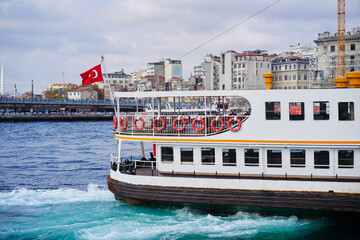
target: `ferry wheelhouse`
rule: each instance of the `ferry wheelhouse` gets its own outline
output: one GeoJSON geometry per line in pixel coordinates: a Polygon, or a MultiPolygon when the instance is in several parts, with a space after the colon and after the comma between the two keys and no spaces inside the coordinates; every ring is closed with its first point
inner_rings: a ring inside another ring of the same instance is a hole
{"type": "Polygon", "coordinates": [[[114,118],[115,137],[117,141],[116,149],[111,158],[111,167],[108,179],[108,187],[115,197],[129,202],[141,202],[203,204],[222,206],[261,207],[360,212],[360,88],[337,89],[265,90],[200,91],[176,92],[116,92],[117,112],[114,118]],[[131,160],[123,158],[122,141],[151,142],[154,147],[151,159],[131,160]],[[131,101],[147,100],[147,104],[138,107],[136,112],[130,113],[121,111],[121,104],[124,99],[131,101]]]}

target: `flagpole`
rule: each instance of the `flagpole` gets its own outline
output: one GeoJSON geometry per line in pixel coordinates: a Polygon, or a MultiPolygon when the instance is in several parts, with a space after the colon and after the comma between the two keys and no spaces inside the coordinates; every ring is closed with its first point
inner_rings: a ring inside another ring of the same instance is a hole
{"type": "Polygon", "coordinates": [[[106,69],[104,61],[104,57],[102,55],[101,58],[101,63],[104,69],[105,74],[107,83],[108,83],[108,85],[110,93],[110,99],[113,104],[114,110],[115,115],[117,115],[116,106],[115,108],[115,103],[111,88],[106,69]]]}

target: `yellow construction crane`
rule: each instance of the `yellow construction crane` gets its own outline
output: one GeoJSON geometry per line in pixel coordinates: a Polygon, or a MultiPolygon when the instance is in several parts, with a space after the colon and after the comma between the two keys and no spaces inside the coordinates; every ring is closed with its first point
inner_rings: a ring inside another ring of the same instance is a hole
{"type": "Polygon", "coordinates": [[[338,13],[337,20],[337,47],[338,45],[337,52],[337,77],[345,77],[345,0],[337,0],[337,9],[338,13]]]}

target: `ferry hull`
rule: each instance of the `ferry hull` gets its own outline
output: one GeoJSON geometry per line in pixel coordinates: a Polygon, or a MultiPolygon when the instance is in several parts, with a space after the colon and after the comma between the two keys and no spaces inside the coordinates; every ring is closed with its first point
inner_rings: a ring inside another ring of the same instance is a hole
{"type": "Polygon", "coordinates": [[[130,199],[139,202],[159,202],[174,203],[197,204],[204,204],[224,206],[254,207],[269,208],[283,208],[288,209],[313,210],[360,213],[360,194],[355,194],[312,192],[283,191],[247,190],[225,189],[179,187],[172,187],[132,184],[127,183],[111,178],[109,175],[107,179],[109,190],[118,198],[130,199]]]}

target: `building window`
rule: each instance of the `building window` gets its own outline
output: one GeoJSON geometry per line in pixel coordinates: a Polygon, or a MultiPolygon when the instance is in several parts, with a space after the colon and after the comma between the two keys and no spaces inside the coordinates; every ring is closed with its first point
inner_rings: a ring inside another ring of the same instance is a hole
{"type": "Polygon", "coordinates": [[[192,164],[193,162],[193,148],[182,148],[180,149],[181,155],[181,163],[184,164],[192,164]]]}
{"type": "Polygon", "coordinates": [[[272,167],[281,168],[282,166],[282,154],[281,150],[267,150],[267,167],[272,167]]]}
{"type": "Polygon", "coordinates": [[[173,162],[173,147],[161,147],[161,159],[164,163],[164,161],[169,162],[173,162]]]}
{"type": "Polygon", "coordinates": [[[294,69],[296,69],[296,64],[293,65],[294,69]]]}
{"type": "Polygon", "coordinates": [[[214,165],[215,163],[215,148],[201,148],[202,158],[202,164],[205,165],[214,165]]]}
{"type": "Polygon", "coordinates": [[[301,74],[298,75],[298,80],[301,80],[301,74]]]}
{"type": "Polygon", "coordinates": [[[330,50],[331,52],[335,52],[335,47],[336,46],[332,45],[330,50]]]}
{"type": "Polygon", "coordinates": [[[325,150],[315,150],[314,153],[314,167],[317,168],[324,168],[328,169],[329,167],[329,151],[325,150]]]}
{"type": "Polygon", "coordinates": [[[259,149],[244,149],[245,161],[245,166],[259,166],[259,149]]]}
{"type": "Polygon", "coordinates": [[[296,74],[293,74],[293,80],[296,80],[296,74]]]}
{"type": "Polygon", "coordinates": [[[339,120],[345,121],[348,120],[354,120],[354,103],[352,102],[339,102],[338,105],[339,120]]]}
{"type": "Polygon", "coordinates": [[[289,70],[291,70],[291,65],[289,65],[289,70]]]}
{"type": "Polygon", "coordinates": [[[288,80],[288,75],[284,75],[284,80],[288,80]]]}
{"type": "Polygon", "coordinates": [[[355,50],[355,44],[350,44],[350,50],[355,50]]]}
{"type": "Polygon", "coordinates": [[[265,103],[266,107],[266,119],[269,120],[280,120],[281,118],[280,112],[281,112],[280,102],[267,102],[265,103]]]}
{"type": "Polygon", "coordinates": [[[287,65],[285,65],[285,70],[287,70],[287,65]]]}
{"type": "Polygon", "coordinates": [[[329,103],[328,101],[324,101],[320,102],[320,101],[318,102],[313,102],[313,106],[314,120],[329,120],[329,111],[330,113],[329,103]]]}
{"type": "Polygon", "coordinates": [[[339,150],[338,153],[338,162],[339,168],[353,168],[354,166],[354,151],[352,150],[339,150]]]}
{"type": "Polygon", "coordinates": [[[223,166],[236,166],[236,149],[223,149],[222,152],[223,162],[223,166]]]}
{"type": "Polygon", "coordinates": [[[304,102],[290,102],[289,105],[289,119],[292,120],[304,120],[305,115],[304,112],[304,102]]]}
{"type": "Polygon", "coordinates": [[[308,75],[304,74],[304,80],[307,80],[307,76],[308,75]]]}
{"type": "Polygon", "coordinates": [[[290,157],[291,167],[305,167],[305,150],[301,149],[291,149],[290,152],[290,157]]]}

